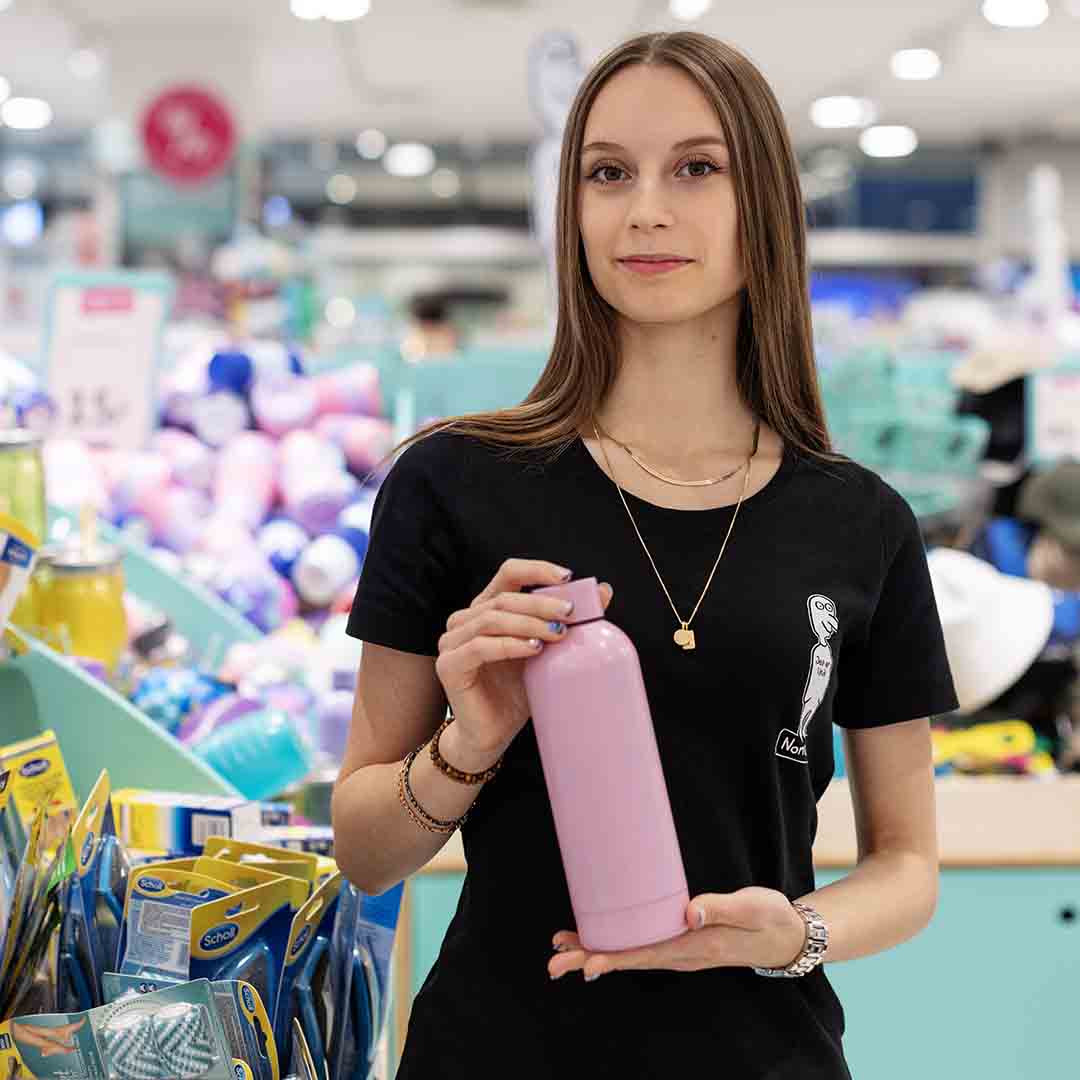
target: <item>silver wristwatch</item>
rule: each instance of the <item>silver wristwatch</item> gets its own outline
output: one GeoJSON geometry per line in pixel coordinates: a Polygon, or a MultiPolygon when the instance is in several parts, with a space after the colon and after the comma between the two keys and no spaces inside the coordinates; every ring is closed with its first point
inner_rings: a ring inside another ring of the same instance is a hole
{"type": "Polygon", "coordinates": [[[829,943],[829,932],[826,924],[818,912],[809,906],[793,900],[792,905],[806,923],[806,938],[802,949],[797,957],[787,967],[773,968],[753,968],[756,974],[768,977],[803,977],[822,963],[829,943]]]}

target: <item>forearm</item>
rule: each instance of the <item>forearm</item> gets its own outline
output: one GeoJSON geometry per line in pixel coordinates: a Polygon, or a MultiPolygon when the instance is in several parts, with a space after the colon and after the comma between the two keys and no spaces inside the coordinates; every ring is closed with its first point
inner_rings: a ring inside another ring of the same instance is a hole
{"type": "Polygon", "coordinates": [[[880,852],[865,856],[848,876],[798,899],[819,911],[829,928],[830,940],[825,962],[834,963],[882,952],[915,936],[929,924],[937,904],[938,888],[938,868],[924,856],[906,852],[880,852]]]}
{"type": "MultiPolygon", "coordinates": [[[[332,805],[336,859],[344,875],[367,893],[379,894],[423,867],[444,847],[452,834],[431,832],[417,824],[399,801],[398,784],[401,762],[366,765],[338,781],[333,794],[332,805]]],[[[430,816],[443,821],[461,817],[473,803],[483,785],[466,785],[450,779],[435,766],[426,747],[412,762],[408,780],[415,798],[430,816]]],[[[460,747],[453,724],[440,737],[440,752],[449,763],[466,772],[482,771],[494,763],[495,757],[478,758],[460,747]]]]}

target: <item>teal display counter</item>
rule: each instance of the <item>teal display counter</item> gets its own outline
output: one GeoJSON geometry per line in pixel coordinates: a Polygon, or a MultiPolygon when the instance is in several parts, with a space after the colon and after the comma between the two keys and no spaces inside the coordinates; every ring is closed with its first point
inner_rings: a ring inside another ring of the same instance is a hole
{"type": "Polygon", "coordinates": [[[56,733],[78,799],[87,797],[102,769],[108,769],[113,788],[140,787],[200,794],[241,795],[237,789],[121,696],[37,640],[28,639],[25,653],[0,663],[0,743],[6,744],[30,738],[50,729],[56,733]]]}
{"type": "MultiPolygon", "coordinates": [[[[932,924],[915,938],[887,952],[826,968],[846,1013],[845,1051],[855,1080],[900,1080],[971,1077],[980,1080],[1038,1080],[1080,1075],[1080,1048],[1075,1039],[1076,1006],[1080,996],[1080,781],[986,780],[939,781],[938,796],[942,862],[940,900],[932,924]]],[[[410,1002],[434,962],[457,903],[464,875],[459,843],[410,880],[398,938],[395,977],[397,996],[394,1053],[404,1043],[410,1002]]],[[[820,805],[819,841],[815,848],[818,888],[841,878],[854,863],[854,838],[847,782],[835,781],[820,805]]]]}

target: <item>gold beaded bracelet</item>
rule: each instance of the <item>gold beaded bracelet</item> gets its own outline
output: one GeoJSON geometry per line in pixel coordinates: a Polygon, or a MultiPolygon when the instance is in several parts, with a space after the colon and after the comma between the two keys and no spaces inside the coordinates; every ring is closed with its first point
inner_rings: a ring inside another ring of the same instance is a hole
{"type": "Polygon", "coordinates": [[[416,824],[428,831],[447,834],[454,832],[468,817],[468,809],[459,819],[446,821],[434,818],[419,803],[412,791],[409,781],[409,769],[423,746],[412,751],[405,759],[399,772],[398,795],[402,805],[416,824]]]}
{"type": "Polygon", "coordinates": [[[472,785],[483,783],[493,778],[501,766],[503,759],[503,755],[490,767],[480,772],[470,773],[459,770],[445,761],[439,752],[438,745],[440,736],[455,719],[452,708],[448,708],[447,717],[430,741],[430,748],[431,758],[436,767],[451,779],[463,784],[472,785]]]}

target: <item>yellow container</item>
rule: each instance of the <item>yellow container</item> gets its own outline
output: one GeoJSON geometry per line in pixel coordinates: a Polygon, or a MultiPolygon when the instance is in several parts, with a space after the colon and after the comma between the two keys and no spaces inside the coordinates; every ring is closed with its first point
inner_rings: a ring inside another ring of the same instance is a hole
{"type": "Polygon", "coordinates": [[[25,429],[0,430],[0,503],[6,503],[6,511],[42,540],[46,538],[47,518],[44,473],[41,449],[42,436],[25,429]]]}
{"type": "Polygon", "coordinates": [[[42,557],[47,566],[47,574],[37,582],[36,596],[37,614],[44,638],[60,651],[79,657],[101,661],[110,672],[114,672],[128,641],[128,628],[123,600],[125,587],[121,552],[115,548],[99,545],[88,550],[77,547],[46,551],[42,557]]]}

